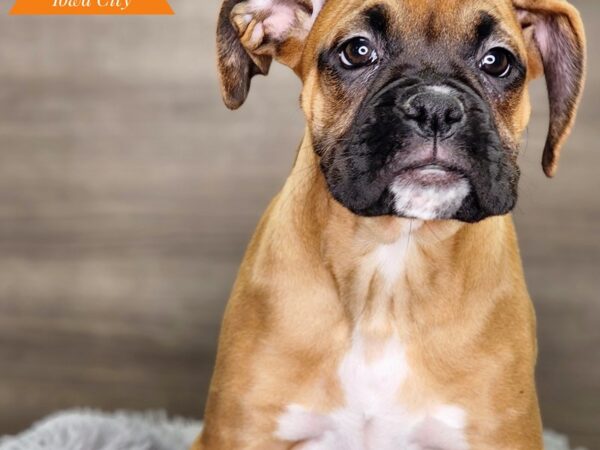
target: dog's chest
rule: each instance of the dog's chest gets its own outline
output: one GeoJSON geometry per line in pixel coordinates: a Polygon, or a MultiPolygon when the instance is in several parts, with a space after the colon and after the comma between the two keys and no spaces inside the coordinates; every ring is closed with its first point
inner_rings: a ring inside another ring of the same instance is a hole
{"type": "Polygon", "coordinates": [[[323,414],[301,405],[289,405],[278,421],[277,437],[283,441],[300,444],[294,448],[308,450],[468,450],[465,435],[467,419],[463,410],[457,406],[438,403],[421,409],[409,408],[402,404],[401,388],[413,377],[403,347],[398,340],[390,339],[373,352],[371,348],[367,348],[363,339],[355,336],[352,347],[342,360],[337,373],[344,397],[343,406],[323,414]]]}
{"type": "Polygon", "coordinates": [[[376,283],[359,283],[351,290],[367,301],[361,311],[361,325],[354,331],[349,348],[342,357],[334,377],[342,395],[337,408],[324,412],[308,405],[291,404],[279,418],[276,434],[280,440],[296,444],[293,448],[301,450],[468,450],[465,434],[468,419],[462,408],[433,398],[421,381],[417,368],[411,366],[405,347],[390,321],[390,300],[409,263],[409,236],[406,232],[394,243],[378,247],[366,259],[360,273],[371,274],[376,283]]]}

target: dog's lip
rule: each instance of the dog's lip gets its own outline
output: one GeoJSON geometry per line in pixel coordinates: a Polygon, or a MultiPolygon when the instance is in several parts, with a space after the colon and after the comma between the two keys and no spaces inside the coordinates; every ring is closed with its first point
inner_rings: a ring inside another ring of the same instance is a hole
{"type": "MultiPolygon", "coordinates": [[[[417,167],[411,170],[417,170],[421,172],[423,174],[439,174],[446,173],[450,170],[449,169],[445,167],[438,164],[428,164],[423,166],[417,167]]],[[[455,171],[451,169],[450,171],[455,171]]]]}
{"type": "Polygon", "coordinates": [[[394,179],[404,179],[410,181],[418,182],[422,184],[449,184],[460,181],[465,178],[465,174],[460,169],[450,165],[437,161],[435,162],[428,162],[420,164],[416,164],[404,167],[394,172],[394,179]]]}
{"type": "Polygon", "coordinates": [[[433,162],[425,162],[402,167],[393,172],[397,176],[407,172],[416,172],[436,174],[449,173],[455,173],[464,176],[464,172],[459,168],[441,161],[437,161],[433,162]]]}

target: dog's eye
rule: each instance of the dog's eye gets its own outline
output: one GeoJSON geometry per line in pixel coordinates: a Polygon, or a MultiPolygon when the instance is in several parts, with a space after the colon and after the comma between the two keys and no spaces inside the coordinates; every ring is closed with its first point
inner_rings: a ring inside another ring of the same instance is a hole
{"type": "Polygon", "coordinates": [[[368,39],[362,37],[358,37],[350,40],[343,44],[340,54],[340,60],[343,66],[348,69],[353,69],[367,66],[376,62],[378,58],[377,52],[374,47],[368,39]]]}
{"type": "Polygon", "coordinates": [[[479,68],[489,75],[498,78],[504,78],[508,76],[512,70],[511,55],[506,49],[498,47],[499,48],[494,48],[488,51],[479,63],[479,68]]]}

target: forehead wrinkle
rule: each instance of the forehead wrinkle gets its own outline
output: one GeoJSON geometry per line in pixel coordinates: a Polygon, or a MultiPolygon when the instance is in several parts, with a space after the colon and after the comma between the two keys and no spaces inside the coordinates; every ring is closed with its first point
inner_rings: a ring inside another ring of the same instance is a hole
{"type": "Polygon", "coordinates": [[[321,14],[325,19],[317,22],[318,34],[321,38],[319,43],[321,47],[326,47],[338,42],[344,38],[352,37],[354,32],[356,36],[365,31],[372,31],[364,14],[371,9],[382,6],[386,7],[389,4],[383,0],[377,0],[365,1],[363,0],[338,2],[330,0],[325,2],[325,6],[321,14]]]}
{"type": "Polygon", "coordinates": [[[346,23],[336,29],[329,40],[329,44],[322,46],[323,49],[340,44],[345,40],[355,37],[361,36],[369,38],[377,37],[383,40],[387,40],[393,34],[391,30],[393,26],[392,21],[392,16],[385,3],[376,3],[363,8],[346,21],[346,23]]]}
{"type": "MultiPolygon", "coordinates": [[[[446,0],[447,7],[439,9],[439,0],[431,0],[427,3],[421,0],[422,4],[427,4],[427,10],[420,9],[420,26],[427,42],[431,46],[434,42],[438,43],[443,40],[453,39],[458,41],[471,40],[479,41],[479,45],[491,41],[505,45],[524,58],[524,48],[520,39],[520,26],[515,27],[516,23],[512,9],[507,7],[507,3],[502,1],[476,0],[471,1],[459,0],[446,0]],[[482,24],[487,18],[491,22],[488,30],[481,35],[477,36],[482,24]],[[428,30],[429,26],[438,29],[428,30]],[[446,28],[446,23],[452,25],[446,28]]],[[[408,3],[414,0],[403,0],[408,3]]]]}
{"type": "Polygon", "coordinates": [[[479,11],[479,21],[476,27],[475,32],[475,43],[479,46],[488,40],[494,33],[498,27],[498,20],[494,16],[490,14],[486,11],[479,11]]]}
{"type": "Polygon", "coordinates": [[[515,33],[506,26],[506,22],[493,14],[491,14],[489,10],[480,10],[479,13],[482,18],[475,32],[474,42],[479,49],[487,43],[489,48],[496,46],[504,46],[513,51],[521,58],[526,58],[521,44],[515,33]],[[480,30],[480,27],[487,18],[491,18],[494,22],[489,32],[484,35],[479,34],[480,30]]]}
{"type": "Polygon", "coordinates": [[[389,33],[390,21],[388,10],[384,3],[371,6],[363,11],[363,15],[366,20],[366,24],[370,27],[371,31],[385,38],[389,33]]]}
{"type": "Polygon", "coordinates": [[[476,15],[482,12],[488,13],[500,22],[505,21],[511,13],[512,9],[507,7],[509,0],[392,0],[392,2],[397,4],[402,11],[404,15],[414,15],[418,20],[420,26],[430,23],[434,24],[443,29],[448,24],[450,31],[463,31],[473,23],[476,15]]]}

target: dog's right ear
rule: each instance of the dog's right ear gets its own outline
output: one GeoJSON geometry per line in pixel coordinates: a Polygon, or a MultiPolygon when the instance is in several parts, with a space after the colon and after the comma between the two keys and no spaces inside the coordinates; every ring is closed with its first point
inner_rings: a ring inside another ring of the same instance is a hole
{"type": "Polygon", "coordinates": [[[222,93],[225,104],[231,109],[237,109],[243,104],[248,94],[252,77],[258,74],[267,75],[273,58],[297,71],[305,41],[324,0],[224,0],[220,14],[217,29],[217,52],[219,73],[222,93]]]}

